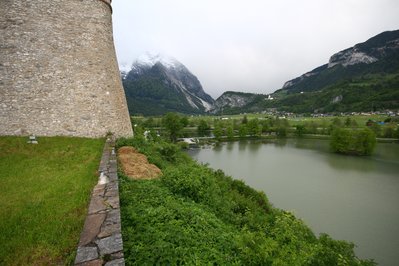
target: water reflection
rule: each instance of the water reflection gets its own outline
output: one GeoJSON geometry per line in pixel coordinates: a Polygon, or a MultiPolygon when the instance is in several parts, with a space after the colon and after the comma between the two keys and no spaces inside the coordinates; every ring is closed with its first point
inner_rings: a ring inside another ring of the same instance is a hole
{"type": "Polygon", "coordinates": [[[246,149],[248,142],[247,140],[243,140],[238,142],[238,147],[239,151],[244,151],[246,149]]]}
{"type": "Polygon", "coordinates": [[[376,166],[375,162],[371,159],[367,158],[362,158],[345,155],[331,154],[329,156],[325,156],[326,160],[327,161],[329,166],[338,171],[347,171],[368,172],[372,172],[376,170],[376,166]]]}
{"type": "Polygon", "coordinates": [[[287,139],[279,139],[277,140],[276,140],[274,144],[275,144],[276,147],[282,148],[286,146],[287,144],[287,139]]]}
{"type": "Polygon", "coordinates": [[[227,150],[231,151],[232,150],[233,150],[235,144],[232,142],[228,142],[226,146],[227,150]]]}

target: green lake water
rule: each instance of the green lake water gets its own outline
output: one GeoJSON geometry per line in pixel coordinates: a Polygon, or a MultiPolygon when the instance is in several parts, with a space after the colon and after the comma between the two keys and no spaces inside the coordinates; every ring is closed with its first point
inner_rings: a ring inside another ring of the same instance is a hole
{"type": "Polygon", "coordinates": [[[204,163],[215,169],[221,169],[227,174],[235,178],[244,180],[247,184],[256,189],[264,191],[272,204],[276,207],[292,211],[317,233],[326,232],[334,238],[350,241],[356,244],[356,254],[361,258],[373,258],[381,265],[399,265],[399,144],[378,143],[375,155],[368,157],[357,157],[334,154],[329,152],[328,141],[320,140],[290,139],[272,142],[250,141],[230,142],[214,147],[190,150],[189,154],[198,161],[204,163]]]}

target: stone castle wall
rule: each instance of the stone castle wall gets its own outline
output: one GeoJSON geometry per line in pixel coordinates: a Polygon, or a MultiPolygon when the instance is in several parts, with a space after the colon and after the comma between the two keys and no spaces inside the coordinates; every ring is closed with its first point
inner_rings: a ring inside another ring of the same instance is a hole
{"type": "Polygon", "coordinates": [[[125,97],[120,78],[113,41],[111,0],[0,0],[0,135],[25,135],[32,134],[44,136],[52,136],[56,135],[94,137],[104,136],[108,132],[113,132],[117,136],[132,136],[132,130],[125,97]]]}

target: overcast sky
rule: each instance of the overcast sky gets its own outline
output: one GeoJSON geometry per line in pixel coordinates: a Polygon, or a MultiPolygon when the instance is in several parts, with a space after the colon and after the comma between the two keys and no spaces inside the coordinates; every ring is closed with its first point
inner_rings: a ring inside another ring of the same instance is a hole
{"type": "Polygon", "coordinates": [[[147,51],[158,52],[172,56],[184,64],[200,81],[205,91],[215,98],[228,90],[261,93],[270,93],[282,87],[285,82],[328,62],[330,55],[363,41],[383,31],[399,29],[399,0],[244,0],[144,0],[140,1],[124,0],[113,0],[113,19],[115,43],[119,64],[130,64],[140,55],[147,51]]]}

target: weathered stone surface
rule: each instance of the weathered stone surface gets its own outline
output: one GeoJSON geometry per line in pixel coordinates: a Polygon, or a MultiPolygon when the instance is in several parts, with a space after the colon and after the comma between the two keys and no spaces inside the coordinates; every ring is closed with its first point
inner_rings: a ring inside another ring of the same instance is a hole
{"type": "Polygon", "coordinates": [[[119,196],[114,196],[116,197],[112,197],[107,200],[107,203],[114,209],[116,209],[120,207],[119,204],[119,196]]]}
{"type": "Polygon", "coordinates": [[[94,214],[107,209],[107,206],[106,206],[103,198],[101,197],[92,197],[89,207],[89,214],[94,214]]]}
{"type": "Polygon", "coordinates": [[[99,238],[102,238],[110,236],[114,234],[122,232],[121,231],[121,227],[120,214],[119,210],[112,210],[107,214],[107,218],[106,219],[103,223],[100,233],[98,235],[99,238]]]}
{"type": "Polygon", "coordinates": [[[110,181],[117,181],[118,179],[117,173],[115,172],[111,172],[110,171],[109,176],[110,181]]]}
{"type": "Polygon", "coordinates": [[[101,255],[104,255],[113,253],[118,252],[123,250],[123,247],[122,238],[121,234],[116,234],[109,237],[101,239],[96,241],[98,247],[101,255]]]}
{"type": "Polygon", "coordinates": [[[95,260],[94,260],[86,262],[79,264],[77,265],[82,266],[102,266],[104,262],[103,260],[99,259],[95,260]]]}
{"type": "Polygon", "coordinates": [[[120,259],[114,260],[106,263],[105,266],[124,266],[125,264],[124,259],[122,258],[120,259]]]}
{"type": "Polygon", "coordinates": [[[110,190],[112,191],[108,191],[105,193],[105,197],[114,197],[119,195],[118,191],[110,190]]]}
{"type": "Polygon", "coordinates": [[[124,256],[123,252],[118,252],[116,253],[112,253],[111,256],[111,260],[114,260],[119,259],[124,257],[124,256]]]}
{"type": "Polygon", "coordinates": [[[93,191],[92,196],[97,197],[99,197],[104,196],[105,190],[105,184],[98,184],[94,187],[93,191]]]}
{"type": "Polygon", "coordinates": [[[119,194],[118,184],[117,181],[113,181],[113,182],[108,183],[106,190],[105,196],[107,197],[111,197],[118,196],[119,194]]]}
{"type": "Polygon", "coordinates": [[[75,264],[77,264],[93,260],[97,259],[99,256],[97,251],[97,247],[79,247],[77,251],[77,255],[75,260],[75,264]]]}
{"type": "Polygon", "coordinates": [[[32,1],[14,0],[0,0],[0,44],[1,48],[0,65],[0,135],[35,134],[41,136],[65,135],[70,136],[103,137],[108,132],[113,132],[117,136],[132,136],[132,129],[126,101],[120,77],[113,40],[111,11],[107,3],[111,0],[36,0],[32,1]]]}
{"type": "Polygon", "coordinates": [[[83,230],[81,234],[79,245],[79,246],[83,246],[86,245],[95,240],[96,237],[100,231],[102,225],[106,217],[106,214],[93,214],[87,216],[85,222],[83,230]]]}
{"type": "Polygon", "coordinates": [[[120,224],[113,224],[101,228],[101,231],[98,235],[99,238],[103,238],[113,235],[111,234],[120,233],[121,231],[120,224]]]}
{"type": "Polygon", "coordinates": [[[110,163],[109,173],[116,173],[117,171],[117,163],[115,159],[113,160],[111,160],[110,163]]]}

